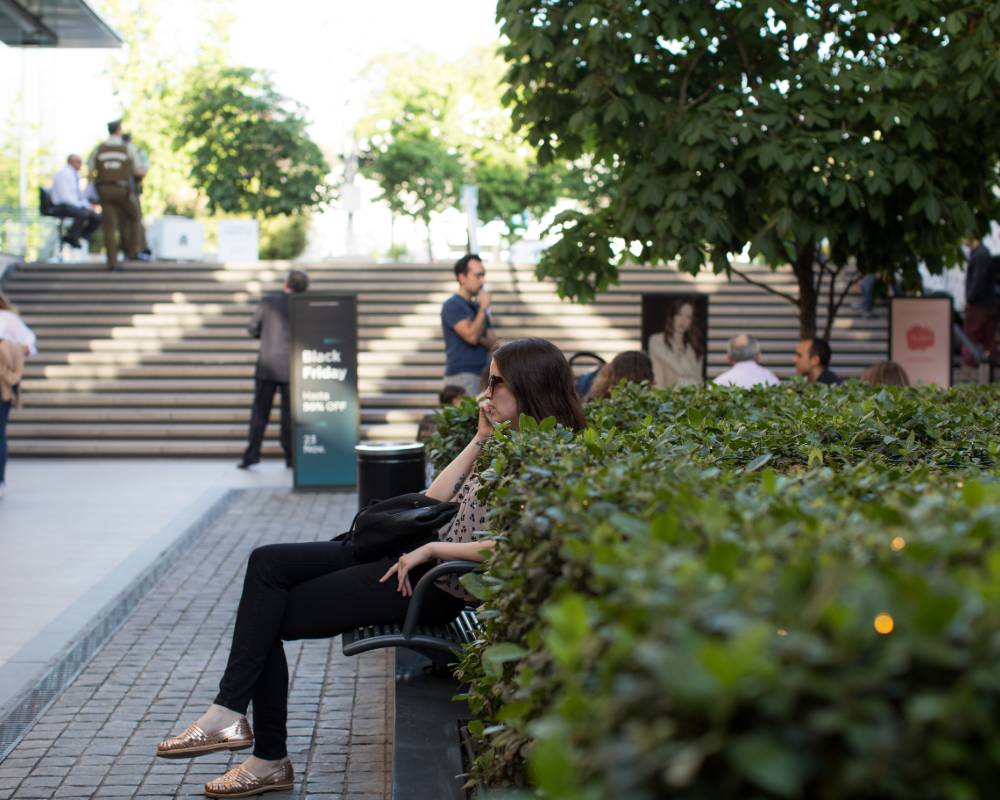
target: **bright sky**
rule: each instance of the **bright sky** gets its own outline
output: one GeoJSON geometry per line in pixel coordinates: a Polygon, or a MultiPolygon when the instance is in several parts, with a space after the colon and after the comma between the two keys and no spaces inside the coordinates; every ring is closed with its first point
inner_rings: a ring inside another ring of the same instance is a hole
{"type": "MultiPolygon", "coordinates": [[[[371,58],[386,52],[405,52],[420,48],[450,57],[497,40],[494,0],[366,0],[362,3],[318,0],[234,0],[229,5],[237,15],[232,38],[235,61],[271,71],[281,91],[308,106],[313,123],[313,133],[320,145],[341,152],[345,133],[363,109],[365,86],[357,81],[358,73],[371,58]]],[[[23,77],[29,126],[36,123],[61,162],[67,152],[87,149],[104,131],[104,123],[123,111],[111,94],[106,72],[110,51],[13,49],[0,45],[0,108],[6,109],[4,125],[17,125],[19,91],[23,77]]],[[[214,0],[162,0],[159,9],[169,38],[185,51],[195,46],[190,20],[197,19],[214,0]]],[[[91,0],[91,5],[100,13],[102,0],[91,0]]]]}

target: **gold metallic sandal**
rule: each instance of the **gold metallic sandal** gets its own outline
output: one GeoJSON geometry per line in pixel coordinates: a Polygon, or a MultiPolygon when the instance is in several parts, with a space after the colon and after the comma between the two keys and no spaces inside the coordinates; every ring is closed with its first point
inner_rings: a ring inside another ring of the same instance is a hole
{"type": "Polygon", "coordinates": [[[259,777],[240,765],[230,770],[223,775],[208,782],[205,786],[205,796],[212,798],[239,798],[262,794],[271,791],[281,791],[293,788],[294,782],[293,770],[290,760],[286,757],[280,761],[277,767],[268,775],[259,777]]]}
{"type": "Polygon", "coordinates": [[[156,756],[166,758],[186,758],[226,750],[234,751],[245,749],[253,745],[253,735],[246,717],[242,717],[236,722],[217,732],[207,733],[194,723],[177,736],[169,738],[159,743],[156,756]]]}

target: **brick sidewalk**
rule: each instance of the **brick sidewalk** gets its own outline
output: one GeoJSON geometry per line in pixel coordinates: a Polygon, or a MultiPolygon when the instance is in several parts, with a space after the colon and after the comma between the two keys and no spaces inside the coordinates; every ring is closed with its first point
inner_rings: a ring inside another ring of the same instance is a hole
{"type": "MultiPolygon", "coordinates": [[[[350,526],[357,498],[352,494],[293,494],[286,489],[244,491],[161,581],[140,602],[122,626],[0,764],[0,798],[146,798],[203,797],[203,783],[244,759],[247,753],[209,755],[197,759],[170,761],[154,758],[156,743],[193,721],[213,699],[225,663],[247,556],[252,548],[262,543],[327,539],[350,526]]],[[[382,651],[351,659],[341,656],[339,639],[286,643],[291,683],[289,703],[289,752],[297,775],[294,790],[264,795],[276,798],[374,799],[390,797],[393,677],[391,652],[382,651]]]]}

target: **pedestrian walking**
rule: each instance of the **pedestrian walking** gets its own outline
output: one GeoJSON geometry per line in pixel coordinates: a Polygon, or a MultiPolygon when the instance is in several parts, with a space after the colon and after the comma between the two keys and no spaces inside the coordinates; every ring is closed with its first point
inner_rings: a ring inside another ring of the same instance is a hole
{"type": "Polygon", "coordinates": [[[309,283],[308,275],[302,270],[292,269],[288,274],[282,291],[263,296],[248,326],[249,335],[261,341],[255,372],[255,389],[248,436],[248,443],[238,467],[242,470],[260,462],[262,444],[276,391],[280,392],[280,441],[287,467],[292,465],[289,371],[291,343],[289,307],[289,295],[306,291],[309,283]]]}

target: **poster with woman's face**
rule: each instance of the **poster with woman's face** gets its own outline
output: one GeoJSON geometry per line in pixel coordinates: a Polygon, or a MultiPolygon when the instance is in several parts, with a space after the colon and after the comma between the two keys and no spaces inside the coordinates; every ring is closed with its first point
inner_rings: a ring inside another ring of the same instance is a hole
{"type": "Polygon", "coordinates": [[[657,293],[642,295],[642,346],[653,362],[654,384],[661,388],[688,385],[698,385],[705,382],[708,320],[708,296],[703,294],[657,293]]]}

